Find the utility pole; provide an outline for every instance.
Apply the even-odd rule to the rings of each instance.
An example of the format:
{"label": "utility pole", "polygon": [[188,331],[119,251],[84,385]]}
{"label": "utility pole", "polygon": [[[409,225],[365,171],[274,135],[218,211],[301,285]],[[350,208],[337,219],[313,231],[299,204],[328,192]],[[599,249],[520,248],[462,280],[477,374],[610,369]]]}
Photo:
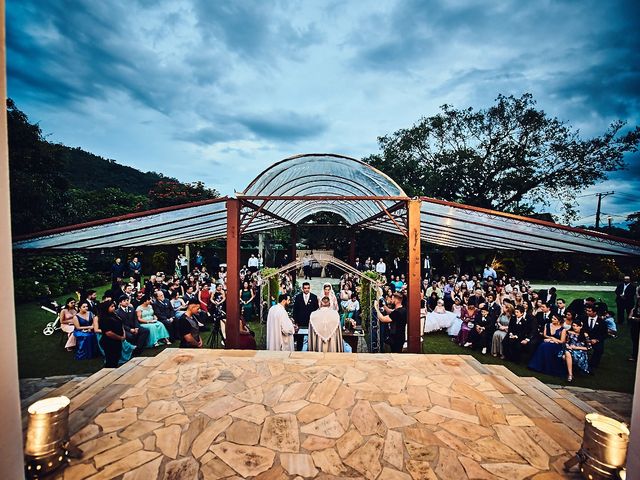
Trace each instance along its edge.
{"label": "utility pole", "polygon": [[616,192],[613,191],[609,191],[611,192],[602,192],[595,194],[598,198],[596,214],[595,225],[595,229],[598,230],[600,226],[601,206],[601,204],[602,198],[607,196],[612,195]]}

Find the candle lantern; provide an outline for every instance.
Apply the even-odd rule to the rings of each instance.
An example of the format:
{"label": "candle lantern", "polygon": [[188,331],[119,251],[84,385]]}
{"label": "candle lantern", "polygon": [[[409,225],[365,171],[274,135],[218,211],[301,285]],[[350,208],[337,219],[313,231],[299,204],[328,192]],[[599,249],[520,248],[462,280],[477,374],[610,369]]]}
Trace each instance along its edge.
{"label": "candle lantern", "polygon": [[25,453],[25,472],[28,478],[40,478],[45,475],[68,463],[69,453],[69,428],[68,424],[70,400],[64,396],[58,396],[37,401],[28,408],[28,425],[26,434]]}
{"label": "candle lantern", "polygon": [[565,471],[579,463],[579,468],[583,477],[587,480],[622,479],[626,477],[624,467],[626,460],[629,437],[629,430],[626,424],[596,413],[586,414],[584,432],[582,445],[576,456],[565,463]]}

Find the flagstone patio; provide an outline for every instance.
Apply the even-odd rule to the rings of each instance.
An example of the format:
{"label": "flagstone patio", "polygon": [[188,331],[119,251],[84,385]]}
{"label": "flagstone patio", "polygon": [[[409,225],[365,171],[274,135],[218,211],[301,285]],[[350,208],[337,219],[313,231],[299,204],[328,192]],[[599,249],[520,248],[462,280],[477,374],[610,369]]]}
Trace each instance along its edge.
{"label": "flagstone patio", "polygon": [[577,478],[563,476],[562,464],[580,447],[584,414],[595,410],[566,389],[555,391],[534,378],[520,378],[501,366],[484,366],[468,355],[327,354],[245,351],[167,349],[154,358],[138,358],[115,370],[104,369],[79,383],[75,381],[50,392],[50,396],[64,394],[71,398],[70,428],[73,442],[85,452],[55,479],[207,479],[230,478],[285,479],[303,478],[424,479],[534,479]]}

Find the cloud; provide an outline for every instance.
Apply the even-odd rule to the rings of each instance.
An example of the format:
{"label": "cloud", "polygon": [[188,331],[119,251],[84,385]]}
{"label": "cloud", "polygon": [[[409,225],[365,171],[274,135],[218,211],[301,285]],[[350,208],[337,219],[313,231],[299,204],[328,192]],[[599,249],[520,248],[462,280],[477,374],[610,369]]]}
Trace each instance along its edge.
{"label": "cloud", "polygon": [[[289,0],[236,0],[229,2],[203,0],[124,0],[44,2],[36,0],[7,0],[8,93],[52,140],[79,146],[144,170],[156,170],[188,182],[202,178],[225,194],[244,187],[262,167],[297,153],[324,151],[363,157],[377,151],[376,137],[413,125],[420,117],[434,115],[442,104],[479,109],[490,106],[499,93],[517,95],[530,91],[542,109],[579,129],[585,137],[599,135],[618,117],[633,125],[640,123],[640,33],[637,27],[640,4],[631,0],[518,2],[514,0],[481,4],[471,0],[406,0],[347,2],[293,2]],[[612,173],[602,188],[630,192],[637,191],[640,172],[639,155],[628,155],[629,170]],[[632,209],[620,197],[612,196],[607,201],[611,208]]]}
{"label": "cloud", "polygon": [[250,130],[255,135],[263,138],[278,141],[294,141],[318,136],[326,131],[328,126],[325,120],[318,116],[314,115],[303,115],[293,112],[273,112],[263,115],[251,116],[239,119],[239,122]]}

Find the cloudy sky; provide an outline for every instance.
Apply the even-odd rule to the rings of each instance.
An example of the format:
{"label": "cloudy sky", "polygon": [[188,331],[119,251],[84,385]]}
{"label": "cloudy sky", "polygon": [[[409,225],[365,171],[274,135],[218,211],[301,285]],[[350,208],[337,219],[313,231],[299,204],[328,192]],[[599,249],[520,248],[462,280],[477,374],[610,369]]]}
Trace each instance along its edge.
{"label": "cloudy sky", "polygon": [[[40,124],[50,140],[78,147],[145,171],[155,170],[185,181],[201,180],[225,194],[241,191],[257,173],[275,161],[297,153],[330,152],[359,158],[378,151],[376,137],[411,125],[422,116],[434,115],[442,104],[480,108],[491,105],[497,94],[533,93],[540,108],[572,124],[586,136],[601,134],[612,120],[621,119],[632,125],[640,124],[640,4],[636,1],[508,1],[482,2],[462,0],[332,1],[297,2],[285,0],[101,0],[7,0],[8,91],[19,107]],[[619,223],[630,212],[640,210],[640,155],[628,156],[629,170],[589,190],[579,200],[582,223],[593,223],[596,192],[613,190],[617,193],[603,201],[603,212]]]}

